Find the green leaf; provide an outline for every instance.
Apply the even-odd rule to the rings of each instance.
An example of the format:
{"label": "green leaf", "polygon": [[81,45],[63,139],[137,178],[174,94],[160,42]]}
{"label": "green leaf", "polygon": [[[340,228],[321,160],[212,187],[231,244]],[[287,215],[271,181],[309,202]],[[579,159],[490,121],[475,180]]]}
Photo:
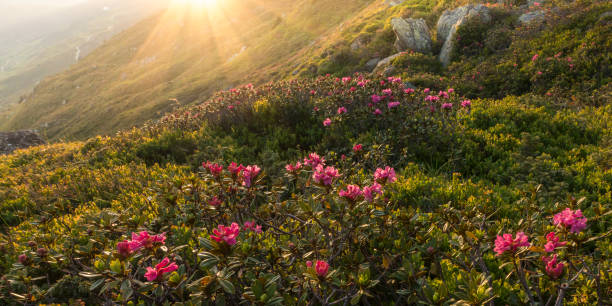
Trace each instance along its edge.
{"label": "green leaf", "polygon": [[359,292],[352,297],[350,301],[351,305],[356,305],[360,302],[362,295],[363,294],[361,290]]}
{"label": "green leaf", "polygon": [[97,288],[104,283],[105,279],[104,278],[100,278],[102,279],[99,279],[92,284],[89,289],[90,291],[94,291]]}
{"label": "green leaf", "polygon": [[234,294],[235,292],[235,288],[233,284],[227,280],[218,278],[219,285],[224,289],[224,291],[229,294]]}
{"label": "green leaf", "polygon": [[120,288],[121,295],[124,300],[128,300],[131,296],[133,294],[133,290],[131,286],[131,284],[129,280],[124,280]]}
{"label": "green leaf", "polygon": [[212,250],[214,247],[212,243],[209,239],[201,237],[197,240],[199,240],[200,244],[204,249],[208,250]]}

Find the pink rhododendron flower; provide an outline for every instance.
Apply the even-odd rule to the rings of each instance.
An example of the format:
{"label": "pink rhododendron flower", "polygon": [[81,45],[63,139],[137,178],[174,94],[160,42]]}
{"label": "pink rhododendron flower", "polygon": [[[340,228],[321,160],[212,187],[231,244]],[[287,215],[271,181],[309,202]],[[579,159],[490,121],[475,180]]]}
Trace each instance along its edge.
{"label": "pink rhododendron flower", "polygon": [[256,233],[260,233],[262,232],[262,228],[260,225],[256,225],[254,221],[248,221],[243,224],[244,229],[250,230]]}
{"label": "pink rhododendron flower", "polygon": [[130,244],[128,240],[123,240],[125,241],[119,242],[117,244],[117,252],[121,258],[125,258],[129,257],[132,253],[133,252],[131,248],[130,249]]}
{"label": "pink rhododendron flower", "polygon": [[362,194],[362,192],[359,186],[355,185],[348,185],[345,190],[340,190],[339,192],[339,196],[350,200],[353,201],[357,200]]}
{"label": "pink rhododendron flower", "polygon": [[238,176],[245,168],[242,164],[238,165],[234,162],[232,162],[227,168],[230,173],[232,173],[233,176]]}
{"label": "pink rhododendron flower", "polygon": [[563,225],[564,227],[569,228],[571,233],[578,233],[586,228],[587,217],[583,217],[582,213],[580,209],[574,211],[567,207],[565,210],[553,216],[553,224],[559,226]]}
{"label": "pink rhododendron flower", "polygon": [[443,91],[439,91],[438,96],[442,98],[447,98],[449,97],[448,93]]}
{"label": "pink rhododendron flower", "polygon": [[452,88],[450,88],[447,90],[448,94],[452,94],[454,91],[454,89]]}
{"label": "pink rhododendron flower", "polygon": [[377,103],[381,101],[382,99],[382,97],[377,95],[373,95],[372,94],[371,99],[373,103]]}
{"label": "pink rhododendron flower", "polygon": [[509,251],[514,252],[520,247],[527,247],[531,245],[528,241],[528,237],[522,232],[518,232],[513,240],[512,234],[503,234],[502,236],[498,235],[495,242],[495,246],[494,250],[498,256],[502,255],[504,252]]}
{"label": "pink rhododendron flower", "polygon": [[339,107],[337,110],[337,114],[342,114],[347,112],[347,109],[344,107]]}
{"label": "pink rhododendron flower", "polygon": [[22,265],[26,266],[29,265],[30,261],[30,258],[25,254],[21,254],[18,256],[18,260]]}
{"label": "pink rhododendron flower", "polygon": [[550,233],[546,235],[547,242],[544,247],[547,253],[548,252],[554,252],[556,248],[562,246],[566,245],[567,242],[559,242],[559,237],[556,236],[554,232],[550,232]]}
{"label": "pink rhododendron flower", "polygon": [[213,234],[210,235],[211,239],[215,240],[217,243],[222,241],[226,243],[231,246],[236,244],[236,239],[240,232],[240,228],[238,224],[234,222],[229,228],[223,225],[219,225],[218,228],[213,230]]}
{"label": "pink rhododendron flower", "polygon": [[363,146],[360,144],[356,144],[355,146],[354,144],[353,150],[354,152],[358,152],[362,150]]}
{"label": "pink rhododendron flower", "polygon": [[557,256],[556,254],[551,257],[543,256],[542,259],[545,265],[545,271],[548,276],[554,279],[555,279],[559,278],[563,274],[564,264],[560,262],[557,262]]}
{"label": "pink rhododendron flower", "polygon": [[353,79],[350,77],[343,77],[342,80],[343,83],[347,83],[351,81]]}
{"label": "pink rhododendron flower", "polygon": [[377,182],[381,184],[390,183],[394,182],[397,180],[396,175],[394,169],[388,166],[387,165],[384,169],[380,168],[377,168],[374,174],[374,177]]}
{"label": "pink rhododendron flower", "polygon": [[160,234],[151,236],[147,231],[143,231],[137,234],[132,232],[132,240],[128,242],[131,250],[134,251],[138,250],[144,247],[144,248],[148,249],[152,248],[155,244],[159,244],[164,245],[166,238],[165,233]]}
{"label": "pink rhododendron flower", "polygon": [[334,179],[340,176],[337,170],[333,167],[329,166],[324,168],[325,167],[321,164],[320,164],[315,168],[315,172],[314,172],[312,177],[315,182],[323,185],[328,186],[332,184],[333,179]]}
{"label": "pink rhododendron flower", "polygon": [[357,86],[361,87],[365,87],[366,85],[366,83],[362,81],[361,81],[357,83]]}
{"label": "pink rhododendron flower", "polygon": [[242,185],[246,187],[251,187],[252,181],[260,172],[262,170],[256,165],[250,165],[246,167],[245,167],[242,173],[243,182]]}
{"label": "pink rhododendron flower", "polygon": [[400,102],[389,102],[388,104],[388,108],[391,109],[396,107],[400,105]]}
{"label": "pink rhododendron flower", "polygon": [[407,94],[411,94],[415,92],[415,90],[411,88],[407,88],[409,89],[405,89],[404,92]]}
{"label": "pink rhododendron flower", "polygon": [[383,95],[387,96],[391,96],[392,94],[392,90],[390,89],[385,89],[382,91]]}
{"label": "pink rhododendron flower", "polygon": [[318,154],[314,153],[310,153],[307,158],[304,158],[304,164],[314,169],[315,168],[319,165],[324,165],[325,163],[325,159],[319,156]]}
{"label": "pink rhododendron flower", "polygon": [[315,266],[315,270],[318,276],[320,277],[324,277],[327,275],[329,267],[328,263],[325,261],[317,260]]}
{"label": "pink rhododendron flower", "polygon": [[452,109],[452,105],[453,107],[452,103],[443,103],[441,107],[443,109],[448,110]]}
{"label": "pink rhododendron flower", "polygon": [[430,88],[425,88],[423,92],[426,94],[428,94],[430,92]]}
{"label": "pink rhododendron flower", "polygon": [[377,108],[373,113],[375,115],[381,115],[382,113],[382,111],[381,110]]}
{"label": "pink rhododendron flower", "polygon": [[216,196],[215,196],[209,200],[208,203],[210,205],[214,207],[218,206],[223,202]]}
{"label": "pink rhododendron flower", "polygon": [[218,177],[221,173],[223,169],[223,167],[215,163],[212,163],[209,161],[206,162],[201,165],[210,172],[209,173],[216,177]]}
{"label": "pink rhododendron flower", "polygon": [[463,100],[461,104],[462,107],[466,108],[471,106],[471,101],[466,99],[467,100]]}
{"label": "pink rhododendron flower", "polygon": [[363,190],[362,190],[364,197],[368,202],[372,202],[372,201],[376,195],[377,194],[382,194],[382,186],[379,184],[375,182],[370,186],[363,187]]}
{"label": "pink rhododendron flower", "polygon": [[439,100],[439,97],[438,96],[434,96],[428,95],[425,99],[426,102],[435,102]]}
{"label": "pink rhododendron flower", "polygon": [[312,261],[307,261],[306,264],[307,268],[311,268],[312,266]]}
{"label": "pink rhododendron flower", "polygon": [[285,167],[286,171],[290,173],[294,173],[301,169],[302,168],[302,164],[301,162],[297,162],[295,165],[287,164]]}
{"label": "pink rhododendron flower", "polygon": [[161,280],[164,274],[173,272],[177,270],[178,266],[176,263],[172,262],[166,257],[159,263],[154,267],[147,267],[146,269],[147,271],[144,276],[148,281],[153,282],[151,281]]}
{"label": "pink rhododendron flower", "polygon": [[326,118],[323,122],[323,125],[327,127],[328,126],[330,126],[332,122],[330,118]]}
{"label": "pink rhododendron flower", "polygon": [[534,62],[538,59],[539,55],[538,54],[534,54],[531,60],[533,62]]}

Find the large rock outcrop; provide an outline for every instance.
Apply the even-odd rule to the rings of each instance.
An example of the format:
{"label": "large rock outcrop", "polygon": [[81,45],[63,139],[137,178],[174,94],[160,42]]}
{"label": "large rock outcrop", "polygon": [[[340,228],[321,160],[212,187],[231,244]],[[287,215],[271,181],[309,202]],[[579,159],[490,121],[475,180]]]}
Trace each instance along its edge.
{"label": "large rock outcrop", "polygon": [[28,130],[21,130],[23,131],[7,132],[0,132],[0,155],[5,154],[11,154],[14,150],[26,148],[32,146],[40,145],[45,143],[41,137],[34,131]]}
{"label": "large rock outcrop", "polygon": [[432,42],[429,29],[424,19],[416,19],[410,18],[406,19],[402,18],[392,18],[391,23],[392,27],[397,37],[395,44],[397,51],[401,52],[410,50],[422,53],[431,53]]}
{"label": "large rock outcrop", "polygon": [[436,27],[437,33],[437,41],[445,41],[439,56],[440,61],[445,67],[450,63],[450,59],[454,46],[454,37],[457,30],[464,22],[472,18],[479,18],[481,22],[486,23],[491,22],[491,16],[488,8],[481,4],[474,5],[472,4],[460,7],[453,10],[445,10],[439,19]]}
{"label": "large rock outcrop", "polygon": [[545,12],[542,10],[538,10],[536,11],[528,12],[521,15],[518,19],[521,24],[525,25],[530,24],[534,22],[538,22],[544,20],[545,18]]}

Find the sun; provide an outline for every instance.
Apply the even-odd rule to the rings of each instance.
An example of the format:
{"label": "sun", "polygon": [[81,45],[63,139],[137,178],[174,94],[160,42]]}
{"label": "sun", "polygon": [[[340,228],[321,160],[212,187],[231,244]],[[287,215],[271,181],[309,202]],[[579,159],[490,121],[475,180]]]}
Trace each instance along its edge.
{"label": "sun", "polygon": [[216,4],[218,0],[189,0],[187,1],[193,4],[206,7],[210,7]]}
{"label": "sun", "polygon": [[173,0],[173,2],[177,4],[188,5],[196,7],[205,8],[210,8],[217,5],[220,0]]}

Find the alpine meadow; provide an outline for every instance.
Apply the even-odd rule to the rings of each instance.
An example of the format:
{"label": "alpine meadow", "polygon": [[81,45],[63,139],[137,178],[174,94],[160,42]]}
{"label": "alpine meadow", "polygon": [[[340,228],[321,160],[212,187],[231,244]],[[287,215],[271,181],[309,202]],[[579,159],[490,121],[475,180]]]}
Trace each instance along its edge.
{"label": "alpine meadow", "polygon": [[[120,24],[134,23],[46,77],[33,75],[30,69],[4,71],[12,57],[0,47],[0,80],[17,79],[21,83],[1,82],[0,116],[0,305],[599,305],[612,305],[612,2],[604,0],[501,0],[497,2],[474,0],[180,0],[131,3],[125,1]],[[57,45],[41,40],[28,47],[39,61],[27,64],[33,68],[57,52]],[[112,12],[122,1],[77,0],[62,5],[85,5]],[[89,18],[79,35],[97,35],[94,24],[103,18]],[[42,38],[49,36],[36,17],[33,23]],[[7,36],[1,43],[23,43]]]}

